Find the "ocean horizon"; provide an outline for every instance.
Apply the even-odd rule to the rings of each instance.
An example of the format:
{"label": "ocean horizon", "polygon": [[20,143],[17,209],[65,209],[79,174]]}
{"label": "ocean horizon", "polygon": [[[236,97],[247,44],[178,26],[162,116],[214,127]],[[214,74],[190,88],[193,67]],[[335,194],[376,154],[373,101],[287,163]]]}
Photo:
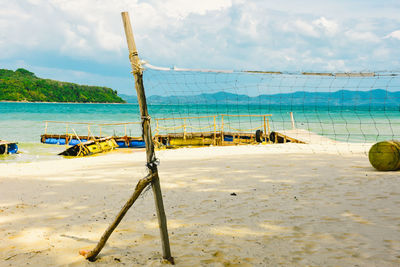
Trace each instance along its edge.
{"label": "ocean horizon", "polygon": [[[234,104],[204,104],[194,105],[186,104],[176,105],[148,104],[149,113],[152,118],[152,126],[153,136],[156,132],[156,119],[165,118],[174,118],[173,120],[159,121],[160,133],[176,132],[183,131],[183,117],[189,117],[210,116],[205,118],[186,119],[187,132],[214,131],[213,116],[216,115],[216,131],[221,129],[221,114],[238,115],[272,115],[268,117],[271,131],[291,129],[292,125],[290,115],[292,111],[294,115],[295,123],[297,128],[304,129],[341,142],[371,143],[384,140],[400,138],[400,112],[397,107],[345,106],[305,105],[276,105],[250,104],[246,105]],[[113,123],[140,122],[139,106],[136,104],[63,103],[0,102],[0,139],[19,143],[20,155],[14,155],[2,156],[1,161],[13,161],[12,157],[22,160],[29,161],[52,157],[66,148],[62,146],[40,144],[40,136],[46,132],[52,134],[76,133],[80,135],[92,134],[96,136],[100,133],[104,136],[113,135],[122,136],[126,134],[132,136],[141,136],[140,124],[113,126],[99,128],[98,124]],[[263,117],[224,117],[224,131],[247,130],[253,133],[257,128],[263,129]],[[59,121],[70,122],[67,129],[66,124],[48,123],[47,130],[45,121]],[[87,125],[75,124],[72,123],[83,122],[91,123],[90,130],[88,133]]]}

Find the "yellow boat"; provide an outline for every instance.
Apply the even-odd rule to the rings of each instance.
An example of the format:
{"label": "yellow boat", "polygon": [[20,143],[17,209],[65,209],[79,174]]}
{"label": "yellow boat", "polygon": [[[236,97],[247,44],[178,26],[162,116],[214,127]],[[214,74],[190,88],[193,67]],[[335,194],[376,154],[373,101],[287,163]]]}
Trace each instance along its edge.
{"label": "yellow boat", "polygon": [[118,147],[118,145],[113,137],[105,137],[100,139],[90,140],[85,142],[79,143],[67,149],[58,155],[71,156],[86,156],[101,153],[110,151]]}

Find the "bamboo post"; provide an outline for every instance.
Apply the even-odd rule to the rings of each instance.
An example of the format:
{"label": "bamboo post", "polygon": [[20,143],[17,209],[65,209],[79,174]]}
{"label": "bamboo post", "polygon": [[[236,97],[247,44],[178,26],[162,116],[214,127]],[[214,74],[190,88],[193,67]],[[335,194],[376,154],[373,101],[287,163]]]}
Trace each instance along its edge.
{"label": "bamboo post", "polygon": [[127,125],[125,123],[124,128],[125,136],[127,136]]}
{"label": "bamboo post", "polygon": [[221,145],[224,145],[224,115],[221,114]]}
{"label": "bamboo post", "polygon": [[263,122],[264,134],[264,140],[266,143],[267,139],[266,126],[266,117],[264,114],[263,118]]}
{"label": "bamboo post", "polygon": [[66,123],[66,130],[65,141],[65,145],[68,145],[69,141],[69,137],[68,132],[69,125],[70,124]]}
{"label": "bamboo post", "polygon": [[184,118],[184,126],[183,124],[184,128],[184,135],[183,136],[185,141],[186,139],[186,118]]}
{"label": "bamboo post", "polygon": [[46,120],[45,125],[45,136],[47,133],[48,123]]}
{"label": "bamboo post", "polygon": [[214,128],[214,142],[213,142],[215,146],[216,144],[216,116],[213,116]]}
{"label": "bamboo post", "polygon": [[91,251],[80,251],[80,254],[84,256],[87,259],[93,261],[100,252],[109,237],[132,205],[143,190],[148,184],[152,185],[156,208],[157,212],[162,244],[163,258],[170,262],[172,264],[174,264],[174,260],[171,255],[167,227],[167,222],[164,209],[160,184],[157,166],[157,160],[155,156],[153,140],[151,136],[150,119],[148,112],[145,94],[143,84],[143,75],[135,44],[131,26],[128,13],[126,12],[122,12],[122,16],[129,52],[129,56],[135,78],[135,84],[142,121],[142,132],[146,147],[147,166],[150,173],[144,178],[140,180],[135,189],[134,193],[119,213],[114,221],[107,229],[101,238],[95,249]]}
{"label": "bamboo post", "polygon": [[160,134],[159,133],[159,121],[160,120],[156,119],[156,135]]}
{"label": "bamboo post", "polygon": [[171,256],[167,225],[167,221],[164,208],[158,172],[154,150],[154,146],[151,134],[150,123],[150,118],[148,112],[146,99],[143,84],[143,75],[135,43],[130,21],[128,12],[122,12],[122,16],[129,52],[129,56],[132,68],[135,78],[135,84],[142,121],[143,135],[146,147],[147,163],[150,174],[155,176],[152,182],[152,187],[154,196],[155,204],[157,212],[162,245],[163,257],[165,259],[173,264],[174,262],[173,257]]}
{"label": "bamboo post", "polygon": [[294,119],[293,112],[290,112],[291,122],[292,125],[292,129],[295,129],[295,124]]}
{"label": "bamboo post", "polygon": [[267,121],[268,135],[268,140],[270,137],[271,132],[270,129],[269,119],[267,116]]}

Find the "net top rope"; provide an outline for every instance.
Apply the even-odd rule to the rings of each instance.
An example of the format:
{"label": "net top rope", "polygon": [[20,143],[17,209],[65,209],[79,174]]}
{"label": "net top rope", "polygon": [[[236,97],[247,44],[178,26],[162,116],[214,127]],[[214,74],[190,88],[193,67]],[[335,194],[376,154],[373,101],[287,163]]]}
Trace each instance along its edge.
{"label": "net top rope", "polygon": [[140,69],[143,70],[147,68],[150,69],[162,71],[167,71],[190,72],[202,72],[225,73],[245,73],[260,74],[283,75],[299,75],[322,76],[347,77],[364,77],[387,76],[400,76],[400,71],[396,71],[390,72],[386,71],[364,72],[319,72],[297,71],[273,71],[251,70],[226,70],[204,69],[192,69],[188,68],[166,67],[154,66],[146,61],[142,60],[140,62]]}

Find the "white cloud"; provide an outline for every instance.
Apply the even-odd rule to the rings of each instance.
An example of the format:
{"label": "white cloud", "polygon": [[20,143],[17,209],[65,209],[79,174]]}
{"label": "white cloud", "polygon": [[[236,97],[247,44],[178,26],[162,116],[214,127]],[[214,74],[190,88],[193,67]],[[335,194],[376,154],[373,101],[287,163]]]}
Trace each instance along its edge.
{"label": "white cloud", "polygon": [[326,19],[325,17],[321,17],[318,19],[313,21],[313,24],[324,31],[327,35],[331,36],[336,34],[338,31],[338,25],[335,21]]}
{"label": "white cloud", "polygon": [[400,40],[400,30],[395,30],[397,31],[394,31],[384,37],[384,39],[388,38],[392,38],[395,39]]}
{"label": "white cloud", "polygon": [[294,24],[295,27],[297,31],[303,34],[313,37],[318,37],[319,35],[317,31],[316,31],[314,26],[311,24],[302,20],[296,20]]}
{"label": "white cloud", "polygon": [[[388,55],[395,59],[400,57],[400,53],[391,40],[400,40],[400,19],[393,10],[395,6],[389,2],[378,6],[369,1],[328,1],[306,0],[301,4],[293,0],[277,2],[270,0],[207,0],[203,1],[181,0],[149,0],[145,2],[138,0],[111,0],[107,1],[85,0],[46,0],[12,1],[0,0],[2,7],[0,11],[0,59],[5,60],[23,59],[23,53],[34,54],[38,51],[50,52],[63,57],[82,60],[96,64],[114,64],[125,66],[127,50],[120,12],[129,11],[140,56],[157,65],[190,67],[197,68],[212,68],[291,69],[295,68],[314,69],[351,68],[377,66],[375,61],[381,56]],[[399,67],[400,63],[393,59],[391,63]],[[382,29],[389,33],[383,38]]]}
{"label": "white cloud", "polygon": [[204,15],[210,11],[215,11],[230,7],[233,3],[229,0],[206,0],[198,1],[176,0],[170,0],[166,1],[153,1],[158,10],[163,10],[167,16],[180,19],[184,19],[186,17],[191,14],[195,14]]}
{"label": "white cloud", "polygon": [[371,32],[363,32],[351,30],[349,30],[345,32],[345,36],[351,40],[359,42],[367,42],[376,43],[380,42],[380,38],[375,34]]}

